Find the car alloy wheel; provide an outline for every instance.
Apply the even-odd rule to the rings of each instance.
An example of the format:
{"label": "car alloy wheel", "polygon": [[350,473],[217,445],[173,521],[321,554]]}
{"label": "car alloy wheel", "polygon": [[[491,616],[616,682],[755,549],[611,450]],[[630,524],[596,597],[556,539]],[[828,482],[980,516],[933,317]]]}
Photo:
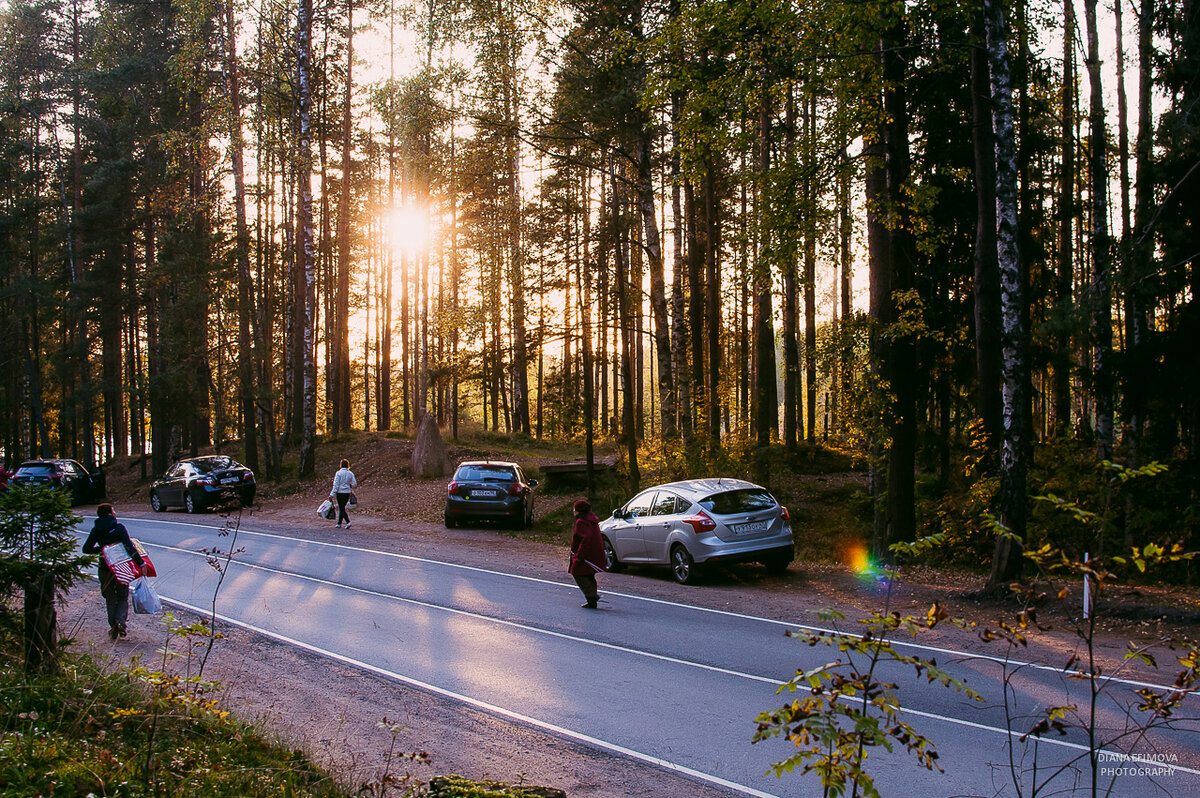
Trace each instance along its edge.
{"label": "car alloy wheel", "polygon": [[682,545],[677,545],[671,549],[671,567],[674,578],[680,584],[694,584],[696,576],[696,570],[692,556]]}
{"label": "car alloy wheel", "polygon": [[195,513],[199,512],[199,506],[192,493],[189,492],[185,494],[185,508],[187,513]]}
{"label": "car alloy wheel", "polygon": [[151,493],[150,500],[151,507],[154,512],[162,512],[165,508],[158,493],[155,491]]}
{"label": "car alloy wheel", "polygon": [[616,556],[615,551],[610,541],[607,537],[603,537],[602,540],[606,563],[606,570],[614,573],[623,570],[624,564],[619,561]]}

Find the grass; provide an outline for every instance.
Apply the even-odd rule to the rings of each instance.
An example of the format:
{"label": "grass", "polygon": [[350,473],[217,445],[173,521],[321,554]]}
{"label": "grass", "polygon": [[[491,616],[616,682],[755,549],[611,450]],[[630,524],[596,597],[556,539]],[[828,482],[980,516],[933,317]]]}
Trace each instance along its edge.
{"label": "grass", "polygon": [[162,691],[154,691],[131,671],[107,672],[102,664],[85,655],[64,653],[62,672],[56,676],[30,676],[24,672],[21,656],[22,646],[10,615],[0,627],[0,761],[0,796],[204,796],[208,798],[242,798],[259,795],[336,798],[350,795],[301,753],[269,742],[254,729],[202,704],[192,705]]}
{"label": "grass", "polygon": [[339,798],[368,795],[377,798],[524,798],[548,794],[535,788],[474,781],[458,776],[435,776],[428,785],[393,776],[373,782],[354,792],[344,788],[335,774],[318,767],[303,752],[271,741],[267,735],[219,710],[210,695],[192,683],[149,670],[136,663],[111,673],[103,661],[64,649],[58,676],[33,676],[24,672],[18,616],[0,605],[0,798],[64,796],[123,798]]}

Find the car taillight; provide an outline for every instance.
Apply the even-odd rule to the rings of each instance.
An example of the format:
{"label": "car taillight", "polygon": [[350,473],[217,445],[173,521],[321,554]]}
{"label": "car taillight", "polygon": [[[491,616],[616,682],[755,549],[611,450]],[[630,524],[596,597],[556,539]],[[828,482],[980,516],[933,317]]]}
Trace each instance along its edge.
{"label": "car taillight", "polygon": [[513,482],[510,486],[508,492],[511,495],[518,495],[522,492],[521,489],[521,483],[517,482]]}
{"label": "car taillight", "polygon": [[690,518],[684,519],[684,523],[691,525],[696,534],[700,534],[704,532],[711,531],[717,527],[715,523],[705,512],[700,512]]}
{"label": "car taillight", "polygon": [[786,521],[790,520],[789,512],[786,507],[780,506],[780,515],[781,519]]}
{"label": "car taillight", "polygon": [[451,481],[447,487],[448,494],[456,494],[458,490],[458,483],[455,481]]}
{"label": "car taillight", "polygon": [[203,485],[216,485],[214,478],[206,476],[207,477],[200,477],[195,480],[196,484]]}

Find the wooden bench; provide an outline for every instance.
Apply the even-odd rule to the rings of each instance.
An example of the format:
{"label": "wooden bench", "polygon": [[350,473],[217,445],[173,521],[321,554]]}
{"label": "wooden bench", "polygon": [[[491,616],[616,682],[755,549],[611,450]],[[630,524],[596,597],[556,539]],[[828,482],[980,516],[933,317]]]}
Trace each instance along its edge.
{"label": "wooden bench", "polygon": [[[587,471],[587,461],[576,462],[541,465],[539,469],[544,479],[544,487],[548,490],[557,490],[575,487],[580,488],[586,487]],[[593,474],[597,476],[614,468],[616,462],[610,458],[593,460]]]}

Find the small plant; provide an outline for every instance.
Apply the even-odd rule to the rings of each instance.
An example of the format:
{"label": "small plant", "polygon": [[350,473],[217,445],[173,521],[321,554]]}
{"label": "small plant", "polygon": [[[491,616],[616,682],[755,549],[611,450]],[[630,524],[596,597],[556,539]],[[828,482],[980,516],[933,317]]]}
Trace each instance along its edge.
{"label": "small plant", "polygon": [[[1062,668],[1071,681],[1087,687],[1082,701],[1048,707],[1032,718],[1012,716],[1013,679],[1022,668],[1006,665],[1004,671],[1004,702],[1009,729],[1022,722],[1028,725],[1016,742],[1009,744],[1009,771],[1018,795],[1034,796],[1063,787],[1055,780],[1084,766],[1089,796],[1108,795],[1123,768],[1110,765],[1123,762],[1170,763],[1137,755],[1136,749],[1154,730],[1175,728],[1176,712],[1186,698],[1200,690],[1200,654],[1196,642],[1184,638],[1163,640],[1159,647],[1129,643],[1121,665],[1106,673],[1097,656],[1097,624],[1105,610],[1102,602],[1107,588],[1118,580],[1122,572],[1143,575],[1193,559],[1197,552],[1187,552],[1179,542],[1149,543],[1115,555],[1074,554],[1047,543],[1023,554],[1043,576],[1059,578],[1065,585],[1082,584],[1086,593],[1082,611],[1074,615],[1070,628],[1082,646],[1082,654],[1073,654]],[[1077,539],[1099,552],[1114,537],[1115,521],[1114,503],[1105,494],[1099,498],[1101,508],[1094,511],[1080,502],[1055,495],[1040,496],[1035,499],[1082,526]],[[982,640],[1003,642],[1010,653],[1026,646],[1028,629],[1048,630],[1038,622],[1037,607],[1051,596],[1026,586],[1012,585],[1023,606],[1014,624],[1002,622],[981,632]],[[1162,689],[1140,687],[1127,696],[1118,695],[1117,680],[1135,663],[1158,669],[1156,651],[1161,645],[1180,666],[1173,683]],[[1038,743],[1046,734],[1066,734],[1072,727],[1086,734],[1087,749],[1079,756],[1050,768],[1039,764]],[[1106,461],[1099,465],[1112,488],[1165,472],[1165,467],[1155,463],[1132,469]],[[1120,728],[1109,730],[1101,727],[1099,707],[1103,698],[1125,707],[1126,720]],[[1073,592],[1064,585],[1052,598],[1065,603]],[[1032,747],[1028,765],[1023,765],[1027,748]]]}
{"label": "small plant", "polygon": [[38,486],[11,485],[7,491],[0,492],[0,607],[20,589],[24,594],[25,626],[25,668],[31,672],[55,673],[58,669],[57,620],[55,605],[57,597],[83,578],[86,569],[96,561],[92,556],[78,554],[78,542],[72,531],[80,518],[70,510],[70,492]]}
{"label": "small plant", "polygon": [[[837,649],[842,656],[815,668],[799,672],[776,692],[803,694],[781,708],[760,714],[754,742],[781,736],[795,744],[796,753],[771,767],[777,778],[800,767],[801,774],[815,774],[821,781],[825,796],[880,796],[866,765],[870,750],[878,747],[890,752],[899,747],[914,755],[926,769],[942,771],[934,744],[903,719],[897,684],[883,681],[877,675],[880,664],[888,661],[912,667],[919,678],[954,690],[973,700],[983,699],[963,682],[938,666],[935,660],[899,653],[890,640],[899,632],[914,637],[945,622],[967,627],[964,621],[951,620],[943,608],[935,603],[922,619],[883,609],[860,622],[864,630],[861,635],[837,629],[846,616],[828,608],[817,613],[823,624],[834,626],[834,631],[791,631],[787,634],[813,647],[821,645]],[[892,548],[912,551],[937,545],[936,537],[913,544],[900,544]],[[880,576],[887,580],[889,602],[896,571],[889,567]]]}

